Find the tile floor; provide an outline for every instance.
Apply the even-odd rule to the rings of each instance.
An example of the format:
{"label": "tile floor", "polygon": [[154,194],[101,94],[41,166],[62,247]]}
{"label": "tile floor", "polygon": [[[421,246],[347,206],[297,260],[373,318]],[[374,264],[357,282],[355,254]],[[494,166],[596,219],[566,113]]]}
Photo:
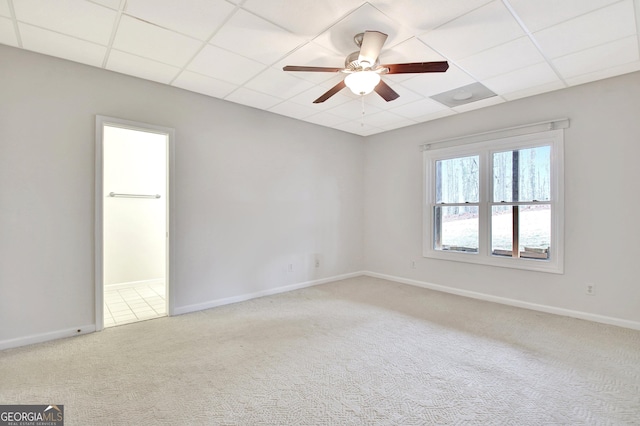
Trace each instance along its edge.
{"label": "tile floor", "polygon": [[155,318],[166,316],[166,308],[165,287],[165,283],[156,283],[152,284],[137,284],[126,286],[119,285],[114,288],[105,287],[104,300],[105,304],[104,313],[104,326],[109,327]]}

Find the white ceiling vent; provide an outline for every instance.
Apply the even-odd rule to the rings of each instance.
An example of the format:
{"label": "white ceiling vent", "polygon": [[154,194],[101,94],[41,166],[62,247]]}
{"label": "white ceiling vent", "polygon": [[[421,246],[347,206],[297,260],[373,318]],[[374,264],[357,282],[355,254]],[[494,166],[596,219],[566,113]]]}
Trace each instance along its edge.
{"label": "white ceiling vent", "polygon": [[468,85],[445,92],[430,97],[432,99],[449,107],[455,107],[495,96],[496,94],[480,83],[475,83]]}

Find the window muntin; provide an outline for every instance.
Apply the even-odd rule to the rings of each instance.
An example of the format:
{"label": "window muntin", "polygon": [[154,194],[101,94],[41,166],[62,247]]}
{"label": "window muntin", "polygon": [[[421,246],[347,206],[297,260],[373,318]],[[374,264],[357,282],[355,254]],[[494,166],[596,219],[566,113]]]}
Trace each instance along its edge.
{"label": "window muntin", "polygon": [[[563,272],[563,136],[562,129],[532,134],[520,135],[453,146],[433,148],[425,145],[425,222],[424,257],[558,273]],[[467,188],[477,182],[478,198],[470,197],[469,192],[446,192],[448,172],[443,175],[444,165],[453,170],[462,164],[467,165]],[[471,158],[478,169],[470,174]]]}

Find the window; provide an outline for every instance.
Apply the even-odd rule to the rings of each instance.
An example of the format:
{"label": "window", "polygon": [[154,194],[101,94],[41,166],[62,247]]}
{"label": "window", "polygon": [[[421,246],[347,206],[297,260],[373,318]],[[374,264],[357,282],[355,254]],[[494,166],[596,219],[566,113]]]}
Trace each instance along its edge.
{"label": "window", "polygon": [[425,150],[425,208],[424,257],[558,273],[563,273],[563,130],[553,130],[544,132],[506,137],[448,147]]}

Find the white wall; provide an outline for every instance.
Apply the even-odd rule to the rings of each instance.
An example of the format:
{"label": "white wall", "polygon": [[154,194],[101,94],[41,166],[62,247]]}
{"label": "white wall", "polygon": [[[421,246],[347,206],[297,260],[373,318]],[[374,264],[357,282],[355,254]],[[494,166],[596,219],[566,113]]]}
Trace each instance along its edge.
{"label": "white wall", "polygon": [[[166,273],[167,191],[167,135],[109,126],[105,126],[103,140],[103,216],[104,230],[103,235],[104,285],[157,281],[164,282]],[[110,192],[129,194],[140,194],[159,195],[160,198],[139,198],[109,197]]]}
{"label": "white wall", "polygon": [[[0,347],[64,335],[67,331],[95,324],[94,287],[94,196],[95,114],[99,114],[175,128],[175,189],[173,193],[175,229],[172,241],[175,252],[173,285],[175,308],[185,308],[203,303],[362,270],[364,142],[359,137],[151,82],[0,45]],[[322,261],[320,268],[311,267],[310,258],[318,253]]]}
{"label": "white wall", "polygon": [[[365,268],[371,272],[445,286],[449,289],[466,291],[567,310],[571,310],[638,323],[640,319],[640,232],[638,185],[640,181],[640,72],[503,104],[367,138],[365,177]],[[422,143],[553,119],[567,117],[572,121],[565,134],[565,275],[557,275],[422,258],[422,155],[417,146]],[[595,283],[596,296],[585,295],[585,283]],[[416,260],[416,269],[411,268],[411,260]]]}

